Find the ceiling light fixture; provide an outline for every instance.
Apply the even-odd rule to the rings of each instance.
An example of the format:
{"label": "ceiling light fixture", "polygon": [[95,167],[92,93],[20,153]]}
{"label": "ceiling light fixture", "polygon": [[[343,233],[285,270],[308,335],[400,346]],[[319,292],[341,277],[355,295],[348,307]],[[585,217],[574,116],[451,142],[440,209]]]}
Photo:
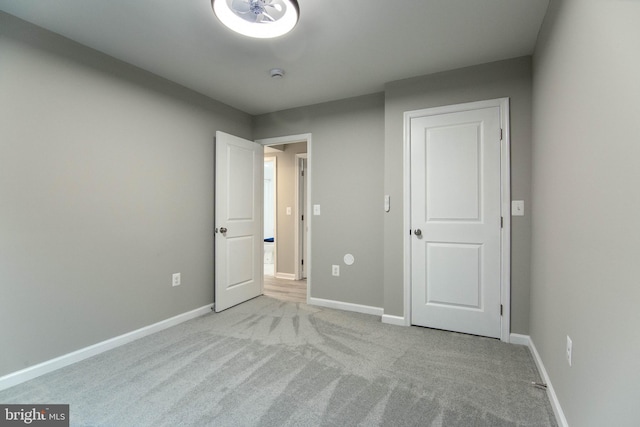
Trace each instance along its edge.
{"label": "ceiling light fixture", "polygon": [[217,18],[226,26],[232,30],[243,35],[256,38],[275,38],[290,32],[297,24],[299,17],[299,8],[297,0],[212,0],[212,7]]}

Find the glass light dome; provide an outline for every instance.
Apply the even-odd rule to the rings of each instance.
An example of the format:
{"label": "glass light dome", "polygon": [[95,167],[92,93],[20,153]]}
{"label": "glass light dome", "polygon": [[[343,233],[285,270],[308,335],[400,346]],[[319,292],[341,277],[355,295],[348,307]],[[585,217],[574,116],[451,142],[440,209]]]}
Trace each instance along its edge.
{"label": "glass light dome", "polygon": [[225,26],[238,33],[249,37],[260,38],[275,38],[290,32],[297,24],[299,16],[299,7],[296,0],[212,0],[212,5],[215,15]]}

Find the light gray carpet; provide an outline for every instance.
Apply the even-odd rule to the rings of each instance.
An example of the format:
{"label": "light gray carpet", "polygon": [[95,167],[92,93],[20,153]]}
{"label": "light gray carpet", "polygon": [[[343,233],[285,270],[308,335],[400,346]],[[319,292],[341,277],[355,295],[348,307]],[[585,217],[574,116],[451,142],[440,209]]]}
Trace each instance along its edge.
{"label": "light gray carpet", "polygon": [[71,424],[75,426],[294,426],[556,426],[555,420],[545,391],[532,387],[531,381],[541,381],[527,347],[505,344],[495,340],[416,327],[407,328],[382,324],[377,317],[286,302],[263,296],[218,314],[206,315],[1,392],[0,403],[70,403]]}

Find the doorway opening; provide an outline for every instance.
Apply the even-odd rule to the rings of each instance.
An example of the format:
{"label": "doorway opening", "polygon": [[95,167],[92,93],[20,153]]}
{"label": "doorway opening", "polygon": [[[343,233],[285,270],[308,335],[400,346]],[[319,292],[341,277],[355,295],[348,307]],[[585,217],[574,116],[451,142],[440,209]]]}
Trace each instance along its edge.
{"label": "doorway opening", "polygon": [[264,276],[275,277],[275,252],[274,248],[275,242],[276,213],[277,203],[277,184],[276,180],[277,172],[277,157],[265,154],[264,159],[264,189],[263,193],[264,201],[264,232],[263,236],[264,244]]}
{"label": "doorway opening", "polygon": [[296,135],[258,140],[256,142],[264,146],[264,258],[264,294],[278,298],[298,302],[307,302],[310,292],[310,276],[311,268],[310,255],[311,219],[307,214],[310,202],[311,174],[310,164],[311,152],[311,134]]}

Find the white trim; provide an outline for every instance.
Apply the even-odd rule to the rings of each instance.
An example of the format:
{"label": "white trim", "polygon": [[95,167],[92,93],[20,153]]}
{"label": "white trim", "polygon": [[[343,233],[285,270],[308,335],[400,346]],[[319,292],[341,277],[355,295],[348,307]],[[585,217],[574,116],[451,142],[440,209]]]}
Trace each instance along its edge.
{"label": "white trim", "polygon": [[558,424],[562,427],[568,427],[567,421],[549,377],[541,358],[532,340],[529,335],[525,335],[512,333],[510,336],[510,344],[524,345],[529,348],[543,383],[547,384],[547,393]]}
{"label": "white trim", "polygon": [[383,316],[383,308],[350,303],[332,300],[317,298],[308,297],[308,304],[313,305],[342,310],[361,313],[379,316]]}
{"label": "white trim", "polygon": [[405,326],[411,326],[411,240],[407,231],[411,229],[411,144],[410,146],[411,137],[410,122],[411,118],[406,111],[404,117],[403,160],[403,227],[402,231],[403,237],[403,262],[404,312]]}
{"label": "white trim", "polygon": [[[305,239],[301,239],[301,234],[304,234],[304,229],[305,223],[301,219],[303,209],[301,209],[300,190],[300,183],[301,179],[300,164],[303,159],[307,159],[307,153],[297,153],[295,156],[295,174],[296,178],[294,183],[295,198],[294,196],[295,210],[294,245],[294,272],[296,280],[303,280],[301,259],[304,252],[302,245]],[[309,216],[307,213],[307,221]]]}
{"label": "white trim", "polygon": [[301,134],[286,136],[268,138],[258,139],[253,142],[255,142],[266,146],[271,145],[277,145],[288,144],[307,141],[308,142],[311,137],[311,133],[304,133],[306,134]]}
{"label": "white trim", "polygon": [[530,347],[530,337],[527,335],[518,334],[514,333],[512,333],[511,332],[509,341],[511,344],[522,345]]}
{"label": "white trim", "polygon": [[[263,145],[273,145],[286,144],[300,142],[307,142],[307,153],[308,159],[306,175],[307,205],[307,212],[310,213],[312,204],[312,164],[313,160],[312,149],[312,133],[299,134],[287,136],[259,139],[254,141]],[[308,229],[307,238],[307,252],[308,260],[305,260],[306,264],[307,282],[307,303],[310,303],[312,284],[312,228],[313,218],[309,213],[307,225]]]}
{"label": "white trim", "polygon": [[285,273],[277,272],[273,275],[278,279],[289,280],[296,280],[296,278],[295,274],[291,273]]}
{"label": "white trim", "polygon": [[402,196],[403,212],[402,234],[403,238],[402,254],[403,264],[402,268],[404,291],[404,322],[405,326],[411,326],[411,237],[407,231],[411,229],[411,118],[406,111],[404,114],[404,129],[402,149],[402,169],[404,173],[402,179],[402,187],[404,191]]}
{"label": "white trim", "polygon": [[210,304],[193,310],[161,321],[156,323],[95,344],[55,358],[21,370],[11,373],[0,378],[0,390],[6,389],[72,364],[131,342],[211,312],[213,304]]}
{"label": "white trim", "polygon": [[406,326],[406,320],[404,317],[391,315],[383,314],[381,318],[381,322],[387,324],[401,326]]}
{"label": "white trim", "polygon": [[411,240],[408,231],[411,227],[411,204],[410,167],[411,163],[410,154],[410,122],[412,118],[492,107],[500,106],[500,123],[504,132],[501,144],[501,215],[504,220],[501,237],[501,303],[503,307],[503,315],[501,321],[501,341],[509,343],[510,319],[510,265],[511,261],[510,248],[511,223],[510,210],[511,197],[510,192],[510,160],[509,98],[496,99],[430,108],[404,112],[403,170],[403,253],[404,319],[407,326],[411,324]]}
{"label": "white trim", "polygon": [[509,98],[501,98],[496,100],[500,107],[500,114],[501,128],[503,132],[501,143],[501,198],[502,202],[501,211],[503,222],[501,247],[502,253],[501,261],[502,265],[501,280],[501,303],[503,307],[501,326],[501,340],[509,343],[510,333],[511,303],[511,193],[510,184],[511,180],[510,167],[510,102]]}
{"label": "white trim", "polygon": [[549,377],[541,358],[533,342],[533,340],[529,339],[529,348],[531,351],[535,362],[543,381],[547,386],[547,393],[557,421],[560,427],[568,427],[569,425],[567,421]]}

